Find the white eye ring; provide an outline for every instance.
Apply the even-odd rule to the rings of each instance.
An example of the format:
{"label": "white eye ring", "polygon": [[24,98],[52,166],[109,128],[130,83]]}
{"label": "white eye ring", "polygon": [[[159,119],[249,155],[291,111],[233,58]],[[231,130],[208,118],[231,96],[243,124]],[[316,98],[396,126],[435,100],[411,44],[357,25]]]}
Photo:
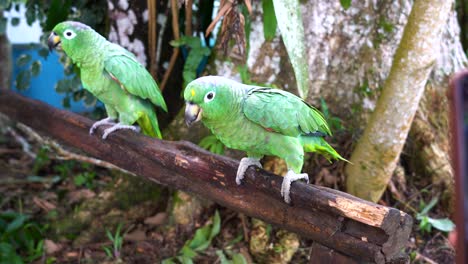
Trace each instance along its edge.
{"label": "white eye ring", "polygon": [[76,33],[73,31],[69,29],[65,30],[63,34],[66,39],[74,39],[72,38],[76,37]]}
{"label": "white eye ring", "polygon": [[215,98],[216,93],[213,91],[211,91],[207,93],[204,98],[204,102],[207,103],[211,101]]}

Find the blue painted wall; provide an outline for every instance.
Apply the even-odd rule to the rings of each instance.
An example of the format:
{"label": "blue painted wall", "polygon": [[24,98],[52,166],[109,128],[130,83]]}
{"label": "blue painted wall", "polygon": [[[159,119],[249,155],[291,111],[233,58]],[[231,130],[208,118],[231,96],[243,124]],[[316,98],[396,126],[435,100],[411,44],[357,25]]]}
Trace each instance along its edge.
{"label": "blue painted wall", "polygon": [[[39,47],[31,49],[29,45],[21,45],[17,44],[13,46],[13,69],[12,88],[25,96],[40,100],[58,108],[64,109],[62,105],[62,101],[65,96],[64,94],[58,94],[54,88],[57,81],[62,79],[65,77],[62,64],[59,61],[59,57],[55,51],[49,54],[49,56],[45,60],[38,55],[37,51]],[[18,73],[23,69],[28,67],[21,68],[17,67],[15,63],[18,57],[23,54],[30,54],[32,57],[32,61],[37,60],[41,61],[42,66],[40,74],[36,77],[31,77],[31,84],[30,88],[24,91],[18,91],[14,86],[14,81]],[[71,108],[69,110],[76,112],[85,112],[92,111],[94,107],[88,107],[82,102],[74,102],[71,99]]]}

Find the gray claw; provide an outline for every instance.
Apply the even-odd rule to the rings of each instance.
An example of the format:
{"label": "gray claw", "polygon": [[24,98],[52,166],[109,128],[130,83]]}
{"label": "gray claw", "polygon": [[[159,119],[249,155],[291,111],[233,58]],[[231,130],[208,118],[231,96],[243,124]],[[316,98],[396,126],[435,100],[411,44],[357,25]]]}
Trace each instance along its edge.
{"label": "gray claw", "polygon": [[258,159],[245,157],[246,158],[242,158],[239,165],[236,176],[236,181],[237,185],[240,185],[242,180],[244,177],[245,173],[249,166],[254,165],[260,168],[262,168],[262,166]]}

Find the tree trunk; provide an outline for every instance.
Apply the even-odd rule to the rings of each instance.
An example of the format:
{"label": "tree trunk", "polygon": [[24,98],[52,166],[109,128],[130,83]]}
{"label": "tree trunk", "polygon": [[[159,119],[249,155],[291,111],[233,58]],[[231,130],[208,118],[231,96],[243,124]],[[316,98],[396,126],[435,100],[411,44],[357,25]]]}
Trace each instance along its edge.
{"label": "tree trunk", "polygon": [[396,166],[424,90],[428,77],[437,58],[437,52],[440,46],[441,32],[448,18],[453,1],[439,0],[431,1],[416,1],[413,7],[400,44],[394,58],[390,74],[386,81],[375,110],[372,114],[362,137],[358,143],[350,160],[353,164],[346,165],[347,179],[346,184],[348,192],[359,197],[370,200],[375,202],[379,200],[385,189]]}

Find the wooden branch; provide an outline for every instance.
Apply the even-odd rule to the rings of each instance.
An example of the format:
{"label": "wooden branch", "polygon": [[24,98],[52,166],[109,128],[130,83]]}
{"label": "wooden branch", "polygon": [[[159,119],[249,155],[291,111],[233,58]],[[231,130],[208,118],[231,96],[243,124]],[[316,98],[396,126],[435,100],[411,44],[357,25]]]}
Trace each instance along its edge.
{"label": "wooden branch", "polygon": [[9,91],[1,91],[0,96],[0,111],[14,119],[27,125],[41,133],[74,147],[82,150],[90,155],[113,164],[154,182],[193,193],[214,201],[224,206],[253,217],[258,218],[311,239],[344,255],[349,256],[360,262],[364,261],[377,263],[394,262],[397,258],[401,259],[399,253],[406,244],[412,227],[412,218],[402,211],[369,202],[336,190],[297,182],[292,184],[291,195],[293,206],[286,204],[280,195],[280,187],[282,178],[251,166],[247,171],[245,180],[241,186],[236,185],[235,178],[238,162],[229,158],[212,154],[188,142],[173,142],[157,140],[129,131],[120,131],[111,135],[106,141],[101,139],[102,128],[96,135],[89,135],[88,131],[92,123],[89,119],[66,111],[55,109],[39,101],[28,99]]}

